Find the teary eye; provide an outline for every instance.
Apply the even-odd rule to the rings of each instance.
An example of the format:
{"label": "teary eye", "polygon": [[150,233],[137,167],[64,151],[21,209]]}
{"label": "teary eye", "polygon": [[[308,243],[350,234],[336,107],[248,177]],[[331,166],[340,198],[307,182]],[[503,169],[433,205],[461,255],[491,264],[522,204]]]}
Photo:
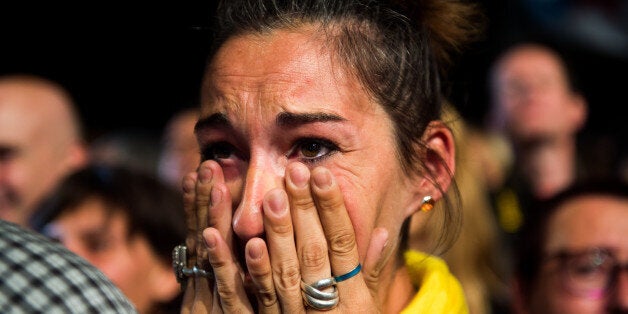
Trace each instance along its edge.
{"label": "teary eye", "polygon": [[202,150],[202,160],[216,160],[227,159],[233,156],[235,152],[235,148],[230,144],[226,142],[218,142],[205,146]]}
{"label": "teary eye", "polygon": [[338,146],[330,141],[322,139],[307,138],[298,140],[291,151],[288,156],[297,158],[301,159],[306,162],[316,162],[321,160],[329,156],[338,150]]}

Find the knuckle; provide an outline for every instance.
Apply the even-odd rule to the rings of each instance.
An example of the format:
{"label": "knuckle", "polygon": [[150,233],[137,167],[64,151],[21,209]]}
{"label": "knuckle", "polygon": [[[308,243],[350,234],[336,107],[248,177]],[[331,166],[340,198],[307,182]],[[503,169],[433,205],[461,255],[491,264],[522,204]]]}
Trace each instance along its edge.
{"label": "knuckle", "polygon": [[292,207],[296,209],[303,209],[314,208],[315,206],[313,199],[311,197],[307,197],[303,196],[304,197],[296,197],[292,198],[291,203],[292,203]]}
{"label": "knuckle", "polygon": [[275,283],[277,291],[290,291],[296,287],[300,289],[300,270],[297,263],[289,263],[292,265],[283,265],[274,271],[274,274],[273,278],[277,278]]}
{"label": "knuckle", "polygon": [[365,282],[372,290],[379,286],[378,285],[382,268],[382,265],[378,263],[375,267],[370,267],[369,269],[365,268],[363,268],[363,270],[362,274]]}
{"label": "knuckle", "polygon": [[217,279],[216,284],[216,289],[220,297],[222,305],[228,308],[233,308],[237,303],[236,293],[233,289],[233,285],[228,284],[225,282]]}
{"label": "knuckle", "polygon": [[355,236],[349,232],[344,231],[339,234],[330,238],[330,249],[333,253],[341,255],[348,254],[354,249],[356,245]]}
{"label": "knuckle", "polygon": [[281,235],[291,235],[293,231],[293,228],[291,224],[267,224],[266,227],[270,226],[271,230],[276,234]]}
{"label": "knuckle", "polygon": [[311,268],[318,268],[323,267],[327,265],[327,261],[328,253],[326,245],[315,241],[313,242],[307,241],[306,245],[301,249],[301,260],[304,266]]}
{"label": "knuckle", "polygon": [[251,275],[252,276],[258,278],[264,278],[272,276],[272,272],[271,272],[270,268],[264,267],[249,267],[249,271]]}
{"label": "knuckle", "polygon": [[261,304],[265,307],[271,307],[277,304],[278,300],[273,287],[264,286],[259,288],[257,294],[258,299]]}
{"label": "knuckle", "polygon": [[322,209],[327,209],[331,210],[345,206],[344,205],[344,200],[339,194],[335,193],[326,193],[324,194],[318,195],[319,199],[317,200],[319,204]]}
{"label": "knuckle", "polygon": [[363,277],[368,287],[369,286],[375,286],[378,284],[379,280],[379,271],[373,271],[369,272],[365,272],[363,275]]}

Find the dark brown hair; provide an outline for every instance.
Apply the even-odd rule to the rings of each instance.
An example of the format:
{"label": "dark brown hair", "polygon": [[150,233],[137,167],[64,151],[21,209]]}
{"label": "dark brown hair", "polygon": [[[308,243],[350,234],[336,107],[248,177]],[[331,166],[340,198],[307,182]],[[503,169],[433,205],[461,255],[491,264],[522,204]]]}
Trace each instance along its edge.
{"label": "dark brown hair", "polygon": [[[327,45],[336,54],[332,57],[351,74],[355,76],[372,98],[383,107],[393,122],[397,145],[397,156],[408,173],[430,172],[422,163],[427,148],[422,141],[422,136],[431,121],[439,119],[445,98],[442,91],[441,80],[451,59],[450,52],[456,52],[470,39],[475,38],[481,28],[477,28],[479,12],[474,6],[460,1],[438,0],[427,0],[404,3],[400,1],[346,0],[225,0],[218,4],[215,20],[213,44],[209,57],[210,67],[212,57],[227,40],[238,35],[252,33],[264,34],[277,29],[292,29],[305,25],[318,27]],[[448,226],[454,228],[442,234],[455,238],[459,215],[452,209],[445,218]]]}

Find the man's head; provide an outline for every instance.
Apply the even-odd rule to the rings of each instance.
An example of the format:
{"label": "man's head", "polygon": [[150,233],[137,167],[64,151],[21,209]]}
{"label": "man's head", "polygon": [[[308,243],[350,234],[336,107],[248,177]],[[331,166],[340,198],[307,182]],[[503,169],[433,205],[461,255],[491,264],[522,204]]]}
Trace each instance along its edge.
{"label": "man's head", "polygon": [[0,78],[0,218],[25,226],[29,216],[38,203],[57,183],[68,172],[86,163],[87,156],[81,132],[80,122],[71,99],[67,92],[59,85],[45,79],[37,77],[20,75]]}
{"label": "man's head", "polygon": [[490,82],[492,98],[491,127],[509,134],[515,142],[521,141],[525,142],[568,137],[573,137],[576,133],[585,123],[587,112],[585,100],[581,95],[574,91],[568,71],[560,55],[547,47],[536,44],[526,43],[514,46],[501,55],[492,68]]}

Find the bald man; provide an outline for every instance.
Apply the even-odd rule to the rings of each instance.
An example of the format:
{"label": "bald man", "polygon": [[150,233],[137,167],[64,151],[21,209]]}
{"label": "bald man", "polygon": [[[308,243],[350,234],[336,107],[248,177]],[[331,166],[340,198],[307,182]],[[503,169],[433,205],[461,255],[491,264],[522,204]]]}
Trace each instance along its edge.
{"label": "bald man", "polygon": [[43,78],[23,75],[0,77],[0,218],[26,227],[30,215],[45,195],[69,172],[87,163],[87,151],[81,132],[80,122],[71,99],[67,92],[59,85]]}

